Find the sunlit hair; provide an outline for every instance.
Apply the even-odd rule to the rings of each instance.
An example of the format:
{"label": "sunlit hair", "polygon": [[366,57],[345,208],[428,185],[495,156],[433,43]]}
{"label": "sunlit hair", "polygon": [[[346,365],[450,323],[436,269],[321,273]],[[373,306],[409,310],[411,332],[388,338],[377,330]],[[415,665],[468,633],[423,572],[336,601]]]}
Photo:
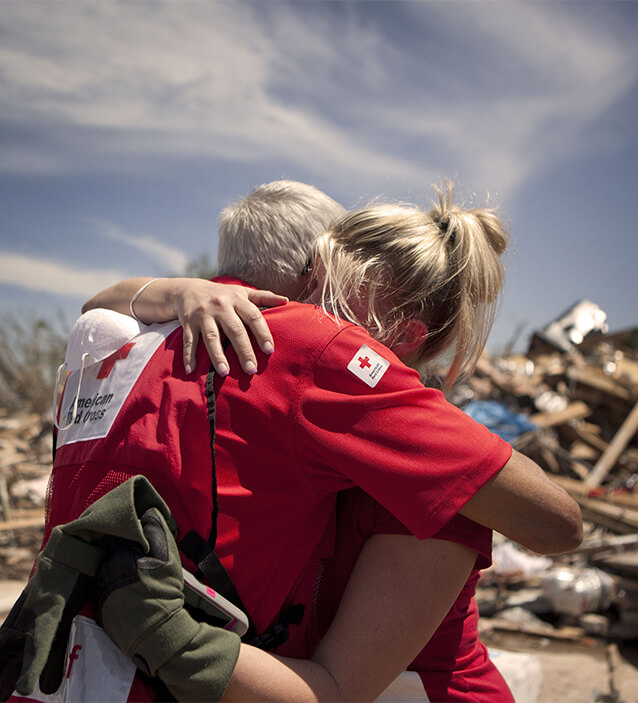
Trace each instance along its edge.
{"label": "sunlit hair", "polygon": [[330,230],[319,238],[316,249],[326,276],[320,290],[322,306],[339,317],[363,326],[373,337],[391,347],[405,332],[405,321],[415,318],[422,321],[429,329],[426,339],[409,362],[416,368],[421,368],[443,353],[453,348],[453,358],[444,381],[444,388],[449,389],[455,381],[472,371],[484,347],[493,322],[504,279],[504,270],[501,258],[509,242],[503,223],[492,208],[463,209],[454,203],[454,186],[449,182],[442,188],[435,188],[437,198],[429,212],[406,205],[377,205],[351,212],[334,222]]}
{"label": "sunlit hair", "polygon": [[345,212],[344,207],[315,187],[300,182],[281,180],[260,185],[248,195],[222,211],[219,222],[218,271],[220,275],[232,275],[246,280],[259,287],[280,291],[297,282],[311,254],[316,237],[325,231],[331,222]]}

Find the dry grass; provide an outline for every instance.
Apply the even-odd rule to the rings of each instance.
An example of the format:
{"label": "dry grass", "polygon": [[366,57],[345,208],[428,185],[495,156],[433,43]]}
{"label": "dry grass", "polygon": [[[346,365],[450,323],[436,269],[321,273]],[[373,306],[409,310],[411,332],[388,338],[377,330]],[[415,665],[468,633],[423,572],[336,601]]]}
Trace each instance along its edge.
{"label": "dry grass", "polygon": [[12,315],[3,315],[0,320],[3,332],[0,338],[0,407],[11,413],[18,410],[42,414],[50,410],[52,401],[52,392],[57,368],[64,360],[69,325],[61,318],[54,324],[50,321],[35,317],[20,319]]}

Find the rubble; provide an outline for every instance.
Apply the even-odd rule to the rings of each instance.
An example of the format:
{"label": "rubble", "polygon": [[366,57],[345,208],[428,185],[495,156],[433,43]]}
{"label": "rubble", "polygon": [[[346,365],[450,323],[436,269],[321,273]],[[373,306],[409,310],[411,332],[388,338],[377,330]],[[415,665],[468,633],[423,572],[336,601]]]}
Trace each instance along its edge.
{"label": "rubble", "polygon": [[20,414],[9,417],[0,409],[0,580],[4,583],[19,582],[24,583],[30,574],[35,556],[40,546],[43,533],[46,484],[51,467],[51,440],[52,424],[50,418],[33,414]]}
{"label": "rubble", "polygon": [[[500,610],[513,607],[513,596],[521,589],[537,589],[531,611],[542,617],[553,632],[585,641],[591,636],[620,640],[638,640],[638,328],[608,334],[605,314],[592,303],[583,300],[542,331],[533,334],[527,352],[500,357],[483,354],[473,377],[456,389],[451,400],[512,443],[515,448],[533,459],[580,504],[585,523],[585,538],[582,546],[573,553],[553,558],[543,576],[519,568],[518,573],[498,568],[498,545],[493,568],[485,572],[479,587],[480,610],[487,618],[482,627],[518,628],[528,632],[529,625],[504,623]],[[542,594],[551,607],[538,612]]]}

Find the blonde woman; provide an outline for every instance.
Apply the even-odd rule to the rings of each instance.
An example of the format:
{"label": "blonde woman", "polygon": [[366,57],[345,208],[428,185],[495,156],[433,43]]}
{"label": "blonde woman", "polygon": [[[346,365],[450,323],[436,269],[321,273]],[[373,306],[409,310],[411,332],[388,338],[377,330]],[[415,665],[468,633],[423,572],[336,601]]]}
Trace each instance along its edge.
{"label": "blonde woman", "polygon": [[[243,644],[225,697],[229,700],[362,700],[374,698],[409,664],[449,610],[476,563],[476,545],[438,533],[458,513],[542,553],[572,549],[581,539],[580,512],[573,501],[547,479],[541,469],[449,404],[439,391],[422,387],[418,375],[398,359],[422,366],[447,349],[455,350],[445,384],[470,371],[484,344],[504,276],[500,260],[507,244],[504,229],[494,212],[484,209],[465,211],[454,205],[449,188],[430,212],[411,207],[377,206],[356,211],[338,219],[317,242],[309,306],[293,303],[264,312],[277,345],[275,354],[256,353],[256,373],[247,379],[229,351],[229,374],[210,381],[206,352],[201,348],[188,375],[180,357],[182,332],[172,332],[146,366],[134,393],[147,393],[144,407],[177,396],[181,387],[199,388],[204,399],[213,387],[216,401],[217,525],[216,551],[228,570],[258,630],[266,629],[297,596],[310,607],[310,577],[321,558],[333,552],[330,539],[336,493],[358,485],[416,537],[374,533],[364,546],[334,620],[309,661],[277,658]],[[149,323],[154,296],[161,298],[162,316],[181,297],[186,286],[212,286],[177,279],[155,282],[135,297],[135,314]],[[56,478],[105,458],[102,442],[79,441],[74,448],[59,447],[52,485],[55,497]],[[186,507],[150,461],[138,461],[135,469],[143,471],[160,490],[182,528],[189,526],[198,507],[195,494]],[[124,460],[147,451],[137,418],[127,414],[125,401],[119,421],[129,429],[125,441],[111,445],[108,460],[123,470]],[[191,423],[179,422],[162,427],[171,448],[192,449],[179,433],[187,434]],[[308,639],[292,632],[286,655],[309,656]],[[98,495],[87,471],[74,485],[94,498]],[[76,517],[68,508],[58,507],[57,522]],[[172,375],[150,374],[161,361]],[[299,633],[312,626],[308,606]],[[204,694],[191,688],[187,694],[194,698]],[[127,358],[113,366],[126,368]]]}

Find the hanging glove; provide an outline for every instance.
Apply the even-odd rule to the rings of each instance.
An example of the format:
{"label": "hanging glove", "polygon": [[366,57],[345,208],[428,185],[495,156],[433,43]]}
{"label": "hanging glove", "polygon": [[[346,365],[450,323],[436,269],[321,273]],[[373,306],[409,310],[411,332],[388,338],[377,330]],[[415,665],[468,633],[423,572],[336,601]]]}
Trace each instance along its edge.
{"label": "hanging glove", "polygon": [[177,544],[162,512],[151,507],[142,515],[141,524],[149,548],[145,550],[132,543],[121,543],[103,563],[98,574],[97,619],[112,640],[140,669],[153,676],[159,676],[177,700],[211,701],[220,699],[232,675],[239,652],[240,640],[237,634],[194,620],[184,608],[184,578]]}
{"label": "hanging glove", "polygon": [[95,575],[104,555],[104,537],[123,539],[147,552],[149,547],[140,522],[140,517],[151,505],[169,521],[173,521],[168,508],[146,478],[136,475],[95,502],[77,519],[69,523],[55,527],[47,544],[37,559],[37,569],[0,629],[0,701],[6,701],[15,689],[20,695],[30,695],[38,682],[43,693],[52,693],[58,689],[63,677],[66,645],[73,618],[94,595]]}

